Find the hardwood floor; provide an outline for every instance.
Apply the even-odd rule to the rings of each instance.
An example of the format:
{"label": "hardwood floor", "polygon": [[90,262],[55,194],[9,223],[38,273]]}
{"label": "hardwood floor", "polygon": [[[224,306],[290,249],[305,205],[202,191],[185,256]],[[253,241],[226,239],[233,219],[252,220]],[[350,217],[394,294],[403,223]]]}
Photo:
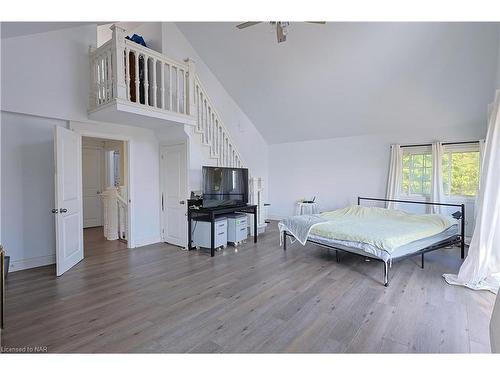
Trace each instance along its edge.
{"label": "hardwood floor", "polygon": [[3,345],[9,347],[46,346],[49,352],[353,352],[489,352],[488,323],[494,300],[494,294],[446,285],[441,273],[457,271],[460,264],[458,248],[437,251],[426,256],[426,269],[419,268],[419,257],[393,264],[390,285],[387,289],[381,284],[382,266],[377,262],[367,262],[358,257],[342,253],[341,263],[336,263],[334,252],[312,245],[292,244],[285,253],[280,249],[276,223],[261,237],[256,245],[250,241],[236,250],[230,247],[211,258],[206,251],[187,251],[163,243],[129,250],[122,242],[106,242],[98,230],[85,230],[86,258],[60,278],[55,278],[55,266],[50,266],[8,274],[6,325]]}

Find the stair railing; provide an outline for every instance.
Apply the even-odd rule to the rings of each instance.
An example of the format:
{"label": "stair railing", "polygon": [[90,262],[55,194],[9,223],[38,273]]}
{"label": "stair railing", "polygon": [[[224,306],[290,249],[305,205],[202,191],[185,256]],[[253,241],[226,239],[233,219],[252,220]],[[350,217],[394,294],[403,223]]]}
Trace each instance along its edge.
{"label": "stair railing", "polygon": [[244,167],[243,159],[235,147],[228,130],[224,125],[212,102],[207,93],[197,74],[194,81],[194,103],[197,115],[197,122],[195,131],[201,135],[202,144],[208,146],[210,150],[210,156],[217,159],[218,166],[237,167]]}
{"label": "stair railing", "polygon": [[106,105],[115,100],[129,103],[156,111],[163,111],[196,118],[195,132],[201,134],[201,143],[209,148],[210,157],[216,159],[219,166],[238,167],[244,167],[243,160],[229,133],[195,70],[195,65],[193,61],[188,59],[182,63],[168,58],[162,54],[127,39],[125,29],[113,24],[112,28],[112,38],[97,49],[91,49],[89,54],[90,62],[90,75],[91,81],[89,99],[89,109],[93,110]]}

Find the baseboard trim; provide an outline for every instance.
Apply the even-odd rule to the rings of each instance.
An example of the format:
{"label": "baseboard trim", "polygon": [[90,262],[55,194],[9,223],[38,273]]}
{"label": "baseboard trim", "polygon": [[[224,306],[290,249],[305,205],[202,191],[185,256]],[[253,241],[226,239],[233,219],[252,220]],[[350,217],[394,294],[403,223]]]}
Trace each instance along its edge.
{"label": "baseboard trim", "polygon": [[285,217],[286,216],[276,215],[268,215],[267,219],[272,220],[274,220],[279,221],[284,219]]}
{"label": "baseboard trim", "polygon": [[145,238],[139,239],[134,241],[133,247],[135,248],[145,246],[162,242],[162,241],[161,237],[154,237],[150,238]]}
{"label": "baseboard trim", "polygon": [[13,260],[10,261],[9,272],[14,272],[32,268],[55,264],[56,260],[55,254],[51,255],[43,256],[25,259]]}

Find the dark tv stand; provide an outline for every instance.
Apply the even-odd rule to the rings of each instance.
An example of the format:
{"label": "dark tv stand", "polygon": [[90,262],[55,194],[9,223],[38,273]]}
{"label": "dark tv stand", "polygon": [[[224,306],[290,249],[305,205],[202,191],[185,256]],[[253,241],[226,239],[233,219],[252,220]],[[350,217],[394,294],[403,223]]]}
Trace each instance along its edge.
{"label": "dark tv stand", "polygon": [[254,220],[254,243],[257,243],[257,205],[244,205],[242,206],[222,206],[210,207],[188,208],[187,216],[188,224],[188,250],[195,249],[192,246],[192,232],[191,223],[192,219],[201,218],[208,219],[211,224],[211,257],[213,257],[215,253],[214,243],[215,221],[217,216],[222,216],[231,213],[246,213],[253,214]]}

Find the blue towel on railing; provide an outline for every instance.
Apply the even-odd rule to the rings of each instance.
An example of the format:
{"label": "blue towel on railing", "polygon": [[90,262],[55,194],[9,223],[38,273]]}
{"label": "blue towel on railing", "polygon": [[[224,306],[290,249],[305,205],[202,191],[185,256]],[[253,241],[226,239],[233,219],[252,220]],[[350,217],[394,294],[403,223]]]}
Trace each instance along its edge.
{"label": "blue towel on railing", "polygon": [[132,37],[126,36],[126,39],[130,40],[145,47],[147,47],[147,46],[142,36],[135,34],[133,34]]}

